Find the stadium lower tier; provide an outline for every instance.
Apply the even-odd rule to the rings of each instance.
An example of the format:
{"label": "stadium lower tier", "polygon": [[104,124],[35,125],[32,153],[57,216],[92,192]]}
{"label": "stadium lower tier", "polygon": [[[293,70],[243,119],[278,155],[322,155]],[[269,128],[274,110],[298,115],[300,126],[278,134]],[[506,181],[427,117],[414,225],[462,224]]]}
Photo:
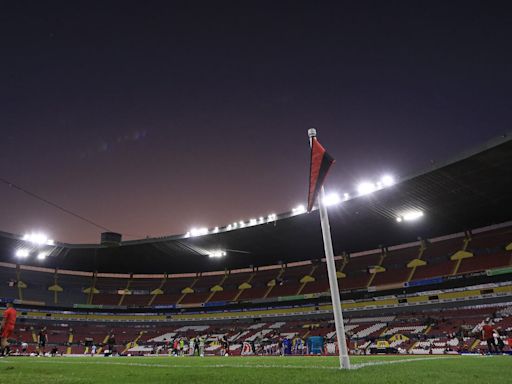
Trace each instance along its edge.
{"label": "stadium lower tier", "polygon": [[[232,355],[336,354],[336,334],[331,314],[312,318],[305,316],[276,318],[270,321],[258,319],[223,322],[191,322],[178,324],[166,323],[115,323],[78,321],[68,322],[30,319],[20,315],[12,341],[12,352],[22,354],[47,353],[51,351],[61,354],[98,354],[111,353],[125,355],[192,355],[196,354],[215,355],[228,353]],[[491,320],[495,333],[497,352],[512,352],[512,303],[504,302],[499,304],[434,308],[419,312],[387,311],[378,316],[374,310],[364,316],[350,316],[345,319],[346,336],[351,354],[389,353],[414,354],[442,354],[466,352],[486,353],[489,345],[481,336],[482,325]],[[38,347],[38,332],[43,327],[47,327],[48,341],[44,349]]]}
{"label": "stadium lower tier", "polygon": [[[32,303],[49,306],[67,306],[80,305],[114,307],[159,307],[164,306],[180,308],[207,306],[220,306],[225,304],[261,301],[279,301],[283,298],[307,298],[327,294],[329,287],[325,262],[321,260],[313,260],[283,265],[276,265],[263,268],[178,275],[128,275],[59,270],[5,263],[0,263],[0,297],[15,299],[19,302]],[[342,292],[372,292],[407,288],[431,284],[439,284],[460,276],[487,275],[491,276],[512,272],[512,226],[508,223],[501,225],[458,234],[350,255],[341,255],[336,258],[337,275]]]}

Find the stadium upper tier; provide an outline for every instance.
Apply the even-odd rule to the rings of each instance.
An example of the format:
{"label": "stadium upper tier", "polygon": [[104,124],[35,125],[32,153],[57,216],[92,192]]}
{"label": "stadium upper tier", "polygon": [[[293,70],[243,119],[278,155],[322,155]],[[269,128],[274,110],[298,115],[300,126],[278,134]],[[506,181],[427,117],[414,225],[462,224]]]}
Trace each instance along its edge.
{"label": "stadium upper tier", "polygon": [[[186,274],[114,274],[50,269],[9,263],[0,263],[0,297],[13,298],[29,304],[34,303],[50,306],[93,305],[135,307],[151,307],[166,306],[179,308],[205,306],[223,306],[233,303],[275,301],[316,298],[328,295],[329,288],[325,263],[322,259],[286,264],[276,264],[258,268]],[[355,293],[397,290],[419,286],[425,288],[431,284],[441,288],[443,282],[450,282],[458,276],[501,276],[510,278],[512,269],[512,223],[507,223],[494,226],[396,246],[336,257],[337,273],[344,299]]]}
{"label": "stadium upper tier", "polygon": [[[428,171],[398,181],[393,185],[362,196],[357,195],[329,208],[335,254],[351,253],[415,241],[419,237],[426,239],[512,220],[512,141],[506,136],[476,152],[462,156],[452,162],[441,165],[437,163]],[[43,246],[32,246],[20,236],[0,232],[0,261],[61,269],[120,273],[178,273],[229,270],[275,264],[318,259],[324,257],[318,212],[304,213],[293,211],[275,216],[266,212],[264,217],[237,223],[237,227],[230,225],[183,235],[123,242],[117,247],[57,243]],[[403,276],[387,273],[376,275],[376,282],[380,284],[409,278],[406,270]],[[445,273],[452,265],[446,264],[435,271],[430,267],[420,269],[425,276]],[[423,217],[416,221],[396,221],[411,211],[423,212]],[[365,284],[364,278],[347,277],[347,284]],[[16,253],[21,256],[29,255],[22,260],[16,258]],[[224,257],[209,257],[217,253]],[[36,258],[41,251],[45,257]],[[210,296],[207,292],[203,300]]]}

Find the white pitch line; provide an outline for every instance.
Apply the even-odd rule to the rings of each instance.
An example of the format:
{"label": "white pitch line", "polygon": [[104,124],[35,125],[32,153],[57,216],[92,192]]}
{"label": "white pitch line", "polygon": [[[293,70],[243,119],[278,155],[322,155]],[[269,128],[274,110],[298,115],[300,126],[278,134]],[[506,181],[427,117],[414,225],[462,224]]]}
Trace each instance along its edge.
{"label": "white pitch line", "polygon": [[[77,361],[33,360],[32,363],[47,364],[68,364],[109,365],[128,366],[141,367],[168,368],[205,368],[209,369],[214,368],[242,368],[295,369],[308,369],[331,370],[339,370],[339,367],[331,366],[305,365],[275,364],[209,364],[203,365],[179,364],[162,364],[156,363],[154,364],[146,363],[107,361]],[[423,358],[412,358],[383,361],[376,361],[364,363],[353,364],[351,369],[356,370],[367,367],[393,364],[410,363],[420,361],[436,360],[454,358],[452,357],[425,357]],[[18,363],[17,359],[9,359],[8,361],[0,360],[0,362],[9,363]]]}
{"label": "white pitch line", "polygon": [[408,363],[418,361],[437,360],[453,358],[457,356],[442,356],[444,357],[438,356],[440,357],[432,357],[414,358],[394,360],[384,361],[376,361],[357,364],[352,364],[352,369],[359,369],[372,366],[387,365],[393,364]]}
{"label": "white pitch line", "polygon": [[[101,362],[97,361],[66,361],[62,360],[58,361],[42,360],[34,360],[33,363],[48,364],[68,364],[103,365],[113,365],[124,366],[145,367],[168,368],[249,368],[275,368],[298,369],[310,369],[308,368],[319,369],[335,370],[339,367],[319,366],[282,365],[276,364],[208,364],[204,365],[176,364],[161,364],[157,363],[153,364],[147,363],[135,363],[108,361]],[[14,359],[8,361],[11,363],[19,363],[21,360]]]}

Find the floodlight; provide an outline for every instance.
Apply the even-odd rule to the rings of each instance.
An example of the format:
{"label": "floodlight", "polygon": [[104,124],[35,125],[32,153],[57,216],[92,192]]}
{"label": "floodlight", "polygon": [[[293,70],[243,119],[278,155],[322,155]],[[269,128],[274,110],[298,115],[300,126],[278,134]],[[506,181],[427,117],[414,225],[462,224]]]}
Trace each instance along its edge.
{"label": "floodlight", "polygon": [[358,185],[357,190],[360,196],[361,195],[366,195],[371,193],[375,191],[376,189],[376,185],[370,182],[363,182]]}
{"label": "floodlight", "polygon": [[212,250],[208,252],[208,256],[211,258],[219,258],[225,256],[226,256],[226,252],[222,250]]}
{"label": "floodlight", "polygon": [[410,211],[403,214],[403,219],[406,221],[412,221],[416,220],[420,218],[424,215],[422,211]]}
{"label": "floodlight", "polygon": [[292,209],[292,213],[295,214],[301,214],[306,212],[306,208],[301,204],[296,207]]}
{"label": "floodlight", "polygon": [[23,240],[30,242],[37,245],[54,245],[54,240],[48,238],[46,234],[40,233],[29,233],[31,234],[26,234],[23,236]]}
{"label": "floodlight", "polygon": [[347,200],[351,197],[350,196],[349,193],[344,193],[344,199]]}
{"label": "floodlight", "polygon": [[264,223],[264,217],[260,217],[259,219],[259,223]]}
{"label": "floodlight", "polygon": [[424,213],[421,211],[408,211],[399,216],[396,218],[397,222],[408,221],[413,221],[417,220],[422,217],[423,217]]}
{"label": "floodlight", "polygon": [[208,234],[208,229],[205,227],[201,227],[203,228],[192,228],[189,233],[191,234],[189,235],[193,237],[200,236]]}
{"label": "floodlight", "polygon": [[17,257],[21,258],[25,258],[29,256],[29,250],[27,249],[18,249],[15,254]]}
{"label": "floodlight", "polygon": [[218,233],[219,231],[219,227],[215,227],[213,231],[213,233]]}
{"label": "floodlight", "polygon": [[251,218],[249,221],[250,226],[251,225],[255,225],[257,224],[257,220],[255,218]]}
{"label": "floodlight", "polygon": [[226,231],[227,229],[228,231],[232,229],[232,224],[230,224],[226,227]]}
{"label": "floodlight", "polygon": [[394,177],[390,175],[384,175],[381,177],[381,181],[384,186],[387,187],[394,185],[395,183]]}
{"label": "floodlight", "polygon": [[47,239],[47,237],[43,234],[33,234],[32,237],[31,241],[37,244],[42,245],[46,243]]}
{"label": "floodlight", "polygon": [[245,225],[244,221],[239,221],[239,224],[241,228],[245,227]]}
{"label": "floodlight", "polygon": [[40,252],[39,254],[38,252],[37,259],[40,260],[44,260],[47,256],[48,255],[47,252]]}
{"label": "floodlight", "polygon": [[339,204],[341,201],[341,200],[340,196],[336,193],[330,193],[324,197],[323,202],[325,206],[330,206]]}

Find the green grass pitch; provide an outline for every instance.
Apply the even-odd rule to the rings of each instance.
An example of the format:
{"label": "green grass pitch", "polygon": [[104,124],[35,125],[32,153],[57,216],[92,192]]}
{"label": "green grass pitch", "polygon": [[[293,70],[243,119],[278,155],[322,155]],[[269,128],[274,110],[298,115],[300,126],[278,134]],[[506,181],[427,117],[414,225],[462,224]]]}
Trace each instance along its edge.
{"label": "green grass pitch", "polygon": [[146,358],[128,357],[84,357],[74,358],[68,357],[48,358],[8,357],[0,360],[0,382],[33,384],[38,383],[92,383],[96,384],[109,383],[175,383],[186,384],[205,383],[240,384],[263,383],[307,383],[312,384],[335,383],[430,383],[504,383],[511,382],[512,366],[512,356],[449,356],[445,357],[425,356],[418,357],[398,356],[352,357],[351,361],[355,369],[344,371],[337,370],[338,359],[334,357],[151,357]]}

